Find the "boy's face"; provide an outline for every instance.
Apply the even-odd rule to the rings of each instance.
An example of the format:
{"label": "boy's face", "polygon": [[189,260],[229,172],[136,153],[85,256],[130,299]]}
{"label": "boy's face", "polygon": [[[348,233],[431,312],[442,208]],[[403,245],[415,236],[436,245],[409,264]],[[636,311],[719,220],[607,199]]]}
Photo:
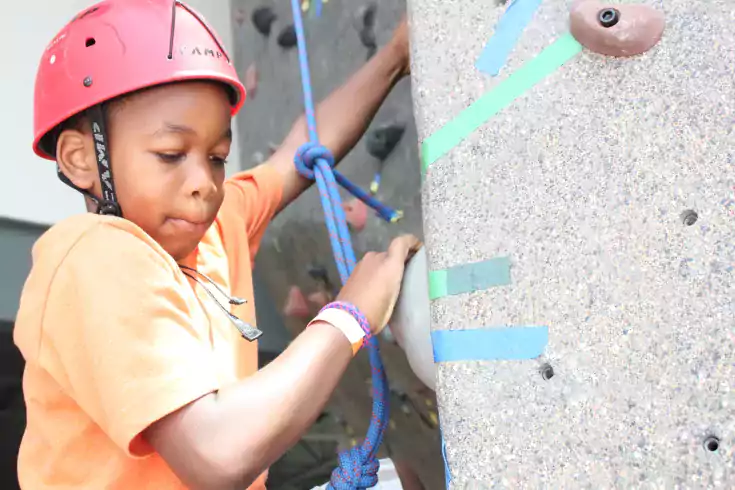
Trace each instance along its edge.
{"label": "boy's face", "polygon": [[[125,218],[135,223],[150,235],[176,260],[181,260],[192,252],[214,220],[224,197],[225,160],[229,153],[231,142],[231,105],[223,87],[208,82],[186,82],[154,88],[125,98],[108,111],[108,133],[111,163],[117,196]],[[62,133],[57,146],[57,158],[62,171],[77,185],[100,195],[99,181],[92,139],[89,131],[83,132],[81,141],[78,131],[69,130]]]}

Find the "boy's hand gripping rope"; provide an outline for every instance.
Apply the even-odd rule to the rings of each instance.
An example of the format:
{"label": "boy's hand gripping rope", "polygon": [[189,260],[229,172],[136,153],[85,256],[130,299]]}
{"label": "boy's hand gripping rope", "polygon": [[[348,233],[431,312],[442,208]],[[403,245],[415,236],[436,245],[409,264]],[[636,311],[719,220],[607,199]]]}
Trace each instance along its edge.
{"label": "boy's hand gripping rope", "polygon": [[[394,221],[400,217],[399,213],[385,206],[354,185],[333,169],[334,159],[329,150],[319,144],[317,132],[304,30],[299,0],[291,0],[297,41],[307,124],[310,142],[300,147],[295,156],[296,167],[303,177],[315,180],[319,191],[331,244],[342,284],[346,282],[355,265],[356,261],[337,185],[339,183],[354,195],[376,210],[385,220]],[[328,490],[360,490],[374,487],[378,482],[377,475],[379,468],[376,453],[383,439],[389,417],[389,407],[387,398],[388,386],[377,339],[373,336],[367,344],[372,373],[373,413],[366,437],[362,444],[339,454],[339,466],[332,474]]]}

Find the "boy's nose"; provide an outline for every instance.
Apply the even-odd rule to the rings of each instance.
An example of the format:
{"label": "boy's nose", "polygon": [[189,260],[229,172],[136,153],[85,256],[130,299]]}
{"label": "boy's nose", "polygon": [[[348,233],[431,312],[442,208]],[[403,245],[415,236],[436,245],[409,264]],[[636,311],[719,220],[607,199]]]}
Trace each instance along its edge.
{"label": "boy's nose", "polygon": [[212,195],[217,192],[217,186],[215,178],[213,165],[207,158],[191,158],[187,171],[185,189],[187,194],[189,194],[193,197],[206,200]]}

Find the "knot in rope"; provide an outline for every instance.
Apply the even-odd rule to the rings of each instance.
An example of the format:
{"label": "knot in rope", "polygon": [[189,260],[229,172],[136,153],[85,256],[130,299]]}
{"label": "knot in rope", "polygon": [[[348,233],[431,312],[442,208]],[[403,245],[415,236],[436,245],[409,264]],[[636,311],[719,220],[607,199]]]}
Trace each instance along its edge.
{"label": "knot in rope", "polygon": [[330,490],[361,490],[374,487],[378,482],[379,462],[373,457],[361,446],[356,446],[349,450],[339,453],[339,466],[333,471],[328,488]]}
{"label": "knot in rope", "polygon": [[303,177],[310,180],[315,180],[314,169],[320,159],[328,165],[330,169],[334,167],[335,161],[333,156],[329,149],[318,143],[308,142],[298,148],[294,157],[294,162],[298,172]]}

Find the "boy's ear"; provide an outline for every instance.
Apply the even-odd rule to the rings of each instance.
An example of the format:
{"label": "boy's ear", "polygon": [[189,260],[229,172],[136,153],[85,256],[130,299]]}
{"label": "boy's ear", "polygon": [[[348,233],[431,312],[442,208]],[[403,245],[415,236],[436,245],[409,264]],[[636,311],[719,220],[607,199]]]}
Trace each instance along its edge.
{"label": "boy's ear", "polygon": [[75,129],[67,129],[62,131],[58,139],[56,157],[58,166],[65,176],[75,185],[81,189],[92,191],[98,179],[98,172],[96,163],[94,147],[91,135]]}

